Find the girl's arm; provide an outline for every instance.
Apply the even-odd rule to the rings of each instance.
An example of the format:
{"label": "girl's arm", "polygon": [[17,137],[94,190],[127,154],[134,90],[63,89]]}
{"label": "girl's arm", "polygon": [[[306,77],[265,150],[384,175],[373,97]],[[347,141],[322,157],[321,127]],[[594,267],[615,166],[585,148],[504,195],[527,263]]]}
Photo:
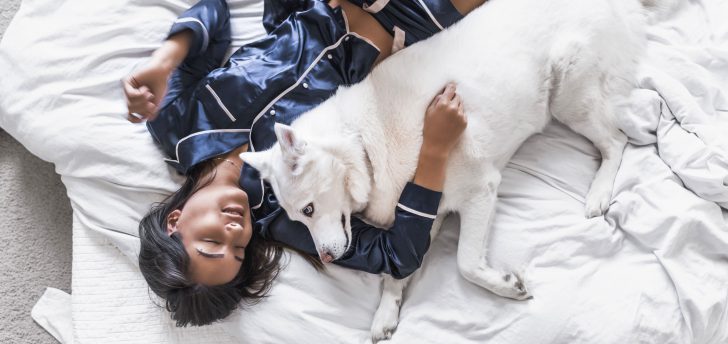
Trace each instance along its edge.
{"label": "girl's arm", "polygon": [[127,102],[129,120],[136,123],[145,120],[155,120],[161,104],[167,92],[167,84],[170,74],[186,59],[193,59],[207,52],[211,41],[215,39],[219,30],[228,30],[229,10],[225,1],[213,0],[201,0],[184,12],[180,16],[173,24],[167,37],[160,48],[154,51],[150,59],[140,68],[122,80],[123,87]]}
{"label": "girl's arm", "polygon": [[456,93],[455,84],[448,84],[443,92],[435,98],[427,109],[423,131],[423,142],[420,152],[418,165],[413,182],[407,184],[401,195],[397,206],[394,226],[385,232],[358,219],[352,217],[352,249],[342,258],[334,263],[347,267],[374,273],[388,273],[397,278],[405,278],[419,268],[430,243],[430,233],[439,205],[449,154],[458,142],[467,125],[467,121],[460,98]]}
{"label": "girl's arm", "polygon": [[[445,175],[446,163],[452,149],[457,143],[467,124],[460,99],[456,94],[454,85],[450,83],[443,92],[434,99],[426,112],[423,135],[423,141],[414,180],[406,185],[400,196],[396,211],[394,224],[388,231],[369,225],[355,217],[351,218],[352,241],[350,250],[334,263],[345,267],[372,273],[387,273],[396,278],[405,278],[419,268],[430,243],[430,233],[440,201]],[[289,220],[283,211],[269,223],[264,224],[261,233],[266,238],[276,240],[298,248],[312,255],[318,256],[308,230],[302,223]]]}
{"label": "girl's arm", "polygon": [[446,164],[450,153],[459,140],[460,136],[467,125],[467,120],[460,97],[456,93],[456,85],[450,82],[441,94],[435,97],[426,112],[423,133],[423,142],[419,156],[418,164],[414,179],[414,183],[431,190],[441,192],[444,183]]}
{"label": "girl's arm", "polygon": [[[188,54],[193,37],[192,31],[185,30],[171,36],[154,52],[149,60],[145,65],[122,80],[128,111],[128,120],[135,123],[145,120],[153,120],[156,116],[160,104],[166,93],[168,79],[171,74]],[[140,118],[132,114],[137,114]]]}

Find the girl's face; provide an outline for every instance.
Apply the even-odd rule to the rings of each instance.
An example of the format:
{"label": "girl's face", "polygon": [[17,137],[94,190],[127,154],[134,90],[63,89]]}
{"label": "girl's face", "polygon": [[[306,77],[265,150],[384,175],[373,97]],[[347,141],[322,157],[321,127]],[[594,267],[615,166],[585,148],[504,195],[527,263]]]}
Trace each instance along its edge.
{"label": "girl's face", "polygon": [[182,209],[173,210],[167,217],[167,233],[171,236],[175,231],[181,235],[184,246],[190,258],[189,275],[192,280],[203,285],[214,286],[228,283],[237,275],[245,258],[245,249],[251,239],[252,233],[252,227],[247,195],[244,191],[237,187],[213,183],[200,189],[191,196]]}

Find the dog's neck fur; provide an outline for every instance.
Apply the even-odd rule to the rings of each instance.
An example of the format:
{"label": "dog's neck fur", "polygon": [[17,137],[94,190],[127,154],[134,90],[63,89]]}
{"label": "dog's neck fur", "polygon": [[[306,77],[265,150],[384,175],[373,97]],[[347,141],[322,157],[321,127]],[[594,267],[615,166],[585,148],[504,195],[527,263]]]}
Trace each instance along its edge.
{"label": "dog's neck fur", "polygon": [[[355,86],[355,90],[348,88],[341,88],[336,95],[325,102],[319,108],[304,116],[294,123],[295,129],[306,131],[309,137],[324,137],[330,149],[359,180],[369,183],[370,189],[366,200],[355,205],[353,212],[362,214],[367,222],[379,226],[387,226],[393,222],[393,208],[397,202],[399,194],[408,180],[413,176],[416,164],[408,168],[399,161],[389,161],[406,147],[388,147],[387,142],[404,142],[400,140],[385,139],[384,135],[393,135],[392,130],[387,130],[388,122],[385,116],[379,115],[381,105],[376,101],[377,95],[370,80],[366,79]],[[416,141],[403,141],[419,145]],[[336,114],[337,118],[331,118],[331,114]]]}

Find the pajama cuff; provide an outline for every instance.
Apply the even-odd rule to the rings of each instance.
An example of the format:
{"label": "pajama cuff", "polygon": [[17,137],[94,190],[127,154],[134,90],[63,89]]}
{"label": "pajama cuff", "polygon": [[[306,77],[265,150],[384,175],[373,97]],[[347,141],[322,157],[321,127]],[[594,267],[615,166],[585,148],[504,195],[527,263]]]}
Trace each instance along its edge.
{"label": "pajama cuff", "polygon": [[435,219],[439,205],[442,193],[428,189],[413,183],[409,182],[405,187],[401,195],[397,206],[399,209],[418,216],[431,219]]}
{"label": "pajama cuff", "polygon": [[185,30],[191,30],[195,36],[190,47],[189,56],[201,54],[206,50],[210,39],[208,30],[202,22],[198,18],[190,17],[181,17],[176,20],[171,28],[167,38]]}

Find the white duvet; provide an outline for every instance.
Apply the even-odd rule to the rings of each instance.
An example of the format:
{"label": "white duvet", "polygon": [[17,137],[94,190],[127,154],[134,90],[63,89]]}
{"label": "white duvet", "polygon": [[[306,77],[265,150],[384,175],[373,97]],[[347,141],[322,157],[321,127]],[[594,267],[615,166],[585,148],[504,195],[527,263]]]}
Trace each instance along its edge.
{"label": "white duvet", "polygon": [[[676,15],[650,27],[648,57],[638,76],[641,86],[618,113],[629,140],[617,179],[611,208],[603,218],[584,219],[583,200],[600,158],[592,144],[555,122],[544,133],[530,138],[505,169],[489,253],[493,265],[523,269],[534,300],[522,302],[499,298],[461,279],[455,264],[457,216],[449,217],[405,295],[400,324],[391,343],[728,343],[728,177],[728,2],[721,0],[691,0]],[[135,264],[137,223],[150,204],[176,189],[181,179],[166,165],[143,125],[127,123],[119,80],[158,46],[175,16],[191,4],[187,1],[83,0],[25,0],[0,44],[0,125],[38,157],[54,163],[66,186],[74,210],[71,318],[50,316],[42,322],[48,328],[70,329],[57,337],[66,343],[356,343],[368,341],[369,327],[380,296],[379,277],[335,267],[320,275],[294,254],[266,300],[215,325],[202,328],[176,329],[166,313],[154,305]],[[236,46],[261,36],[262,2],[254,0],[231,1]]]}

